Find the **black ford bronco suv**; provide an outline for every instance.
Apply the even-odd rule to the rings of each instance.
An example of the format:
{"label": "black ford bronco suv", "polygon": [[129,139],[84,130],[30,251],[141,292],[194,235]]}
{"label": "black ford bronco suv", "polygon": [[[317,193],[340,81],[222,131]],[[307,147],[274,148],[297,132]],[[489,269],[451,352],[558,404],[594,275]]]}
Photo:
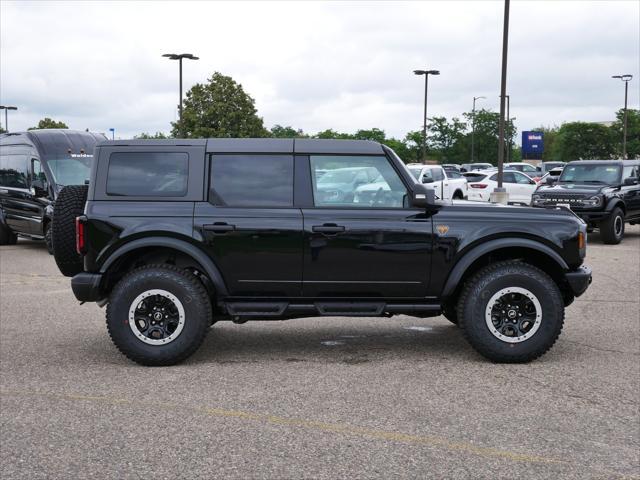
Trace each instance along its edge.
{"label": "black ford bronco suv", "polygon": [[589,230],[599,228],[604,244],[619,244],[624,237],[625,223],[634,224],[640,223],[640,160],[618,160],[602,161],[590,160],[588,161],[576,161],[568,163],[557,181],[549,177],[549,184],[540,186],[532,196],[532,205],[541,207],[563,205],[571,209],[586,222]]}
{"label": "black ford bronco suv", "polygon": [[196,351],[215,321],[273,320],[317,316],[391,316],[400,313],[424,318],[443,314],[460,327],[473,347],[485,357],[498,362],[527,362],[540,356],[553,345],[563,328],[564,308],[587,289],[592,271],[582,265],[586,249],[586,225],[567,208],[546,209],[435,201],[433,192],[416,180],[391,149],[371,141],[297,139],[112,140],[97,145],[89,186],[67,187],[60,195],[53,217],[61,236],[54,238],[56,262],[71,281],[76,299],[107,305],[107,329],[117,348],[132,360],[145,365],[168,365],[180,362]]}
{"label": "black ford bronco suv", "polygon": [[63,129],[47,129],[0,134],[0,244],[16,244],[18,236],[45,240],[49,253],[53,252],[51,222],[53,214],[53,204],[60,190],[67,185],[82,185],[88,180],[95,144],[107,139],[101,134]]}

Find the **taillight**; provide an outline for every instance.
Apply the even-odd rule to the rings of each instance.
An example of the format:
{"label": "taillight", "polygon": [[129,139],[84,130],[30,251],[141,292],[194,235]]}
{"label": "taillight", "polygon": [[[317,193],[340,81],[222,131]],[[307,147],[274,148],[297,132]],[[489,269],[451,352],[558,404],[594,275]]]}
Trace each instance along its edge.
{"label": "taillight", "polygon": [[483,189],[487,187],[489,185],[485,184],[473,183],[468,185],[470,186],[470,187],[478,189]]}
{"label": "taillight", "polygon": [[79,216],[80,217],[76,217],[76,250],[79,255],[83,255],[86,253],[85,234],[85,223],[83,217]]}

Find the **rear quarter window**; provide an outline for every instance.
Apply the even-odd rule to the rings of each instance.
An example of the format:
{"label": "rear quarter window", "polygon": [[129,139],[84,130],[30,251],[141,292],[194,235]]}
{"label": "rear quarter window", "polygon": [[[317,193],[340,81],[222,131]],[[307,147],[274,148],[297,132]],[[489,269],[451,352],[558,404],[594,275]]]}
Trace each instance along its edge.
{"label": "rear quarter window", "polygon": [[107,195],[118,196],[179,197],[185,196],[187,192],[188,180],[188,165],[189,157],[187,153],[173,152],[117,152],[110,155],[109,160],[106,188]]}

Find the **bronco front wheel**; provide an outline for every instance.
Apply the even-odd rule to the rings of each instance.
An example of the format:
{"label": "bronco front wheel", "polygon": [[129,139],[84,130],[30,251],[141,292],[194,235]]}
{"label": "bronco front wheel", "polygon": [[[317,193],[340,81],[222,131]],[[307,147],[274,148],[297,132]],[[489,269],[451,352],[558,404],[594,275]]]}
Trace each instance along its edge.
{"label": "bronco front wheel", "polygon": [[528,362],[542,355],[552,347],[562,330],[564,319],[564,305],[561,293],[553,279],[544,272],[533,266],[519,261],[504,261],[483,268],[467,281],[458,304],[458,315],[459,325],[470,344],[481,354],[492,361],[510,363]]}

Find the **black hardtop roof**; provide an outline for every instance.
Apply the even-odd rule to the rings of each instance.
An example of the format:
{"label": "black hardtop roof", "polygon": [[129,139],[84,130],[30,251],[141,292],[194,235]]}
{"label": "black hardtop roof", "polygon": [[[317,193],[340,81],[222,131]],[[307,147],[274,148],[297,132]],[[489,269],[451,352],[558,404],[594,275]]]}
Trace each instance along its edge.
{"label": "black hardtop roof", "polygon": [[77,131],[65,129],[43,129],[41,130],[32,130],[24,132],[13,132],[6,134],[0,135],[0,145],[4,146],[13,145],[33,145],[44,158],[62,155],[67,155],[70,153],[79,153],[92,154],[95,146],[106,138],[104,135],[96,133],[83,131]]}
{"label": "black hardtop roof", "polygon": [[106,141],[100,143],[98,146],[205,146],[207,153],[290,153],[313,154],[369,154],[374,155],[385,154],[382,145],[377,142],[365,140],[302,139],[244,138],[212,138],[210,139],[141,139]]}
{"label": "black hardtop roof", "polygon": [[640,165],[640,159],[634,160],[614,159],[616,160],[581,160],[571,161],[566,164],[568,165],[582,164],[591,165],[595,164],[624,165]]}

